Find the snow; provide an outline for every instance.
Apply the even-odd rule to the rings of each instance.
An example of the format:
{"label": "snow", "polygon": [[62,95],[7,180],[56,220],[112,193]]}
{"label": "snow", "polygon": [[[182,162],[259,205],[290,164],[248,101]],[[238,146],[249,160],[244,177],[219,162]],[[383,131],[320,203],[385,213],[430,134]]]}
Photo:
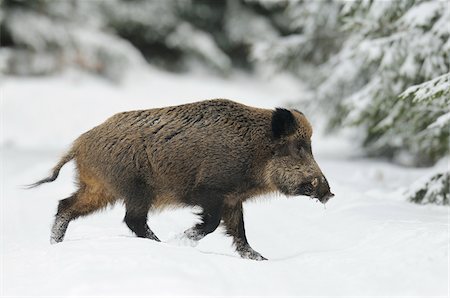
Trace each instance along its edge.
{"label": "snow", "polygon": [[[11,65],[16,64],[19,66],[10,66],[16,70],[12,72],[25,74],[54,72],[66,65],[74,65],[95,72],[101,72],[106,76],[112,79],[119,79],[119,72],[123,72],[128,67],[134,68],[145,62],[140,52],[128,41],[101,30],[99,24],[94,25],[92,20],[99,20],[95,15],[95,9],[91,8],[90,13],[92,14],[90,20],[81,20],[82,24],[73,22],[61,23],[62,18],[50,18],[41,12],[13,10],[7,20],[7,26],[11,33],[16,44],[26,45],[33,50],[31,55],[26,55],[25,46],[22,50],[23,54],[20,62],[13,61],[14,56],[8,57]],[[60,13],[67,10],[66,3],[60,3]],[[27,60],[32,60],[31,67]],[[55,4],[54,8],[59,7]]]}
{"label": "snow", "polygon": [[449,93],[450,87],[450,73],[447,73],[437,77],[418,85],[411,86],[403,92],[400,96],[404,98],[413,95],[415,101],[422,101],[436,96],[439,94],[445,95]]}
{"label": "snow", "polygon": [[432,22],[432,19],[440,15],[439,11],[445,10],[448,5],[445,1],[428,1],[430,2],[419,3],[415,6],[410,9],[401,17],[399,21],[403,26],[408,27],[425,27]]}
{"label": "snow", "polygon": [[[120,205],[71,223],[63,243],[49,245],[49,234],[58,200],[68,196],[74,189],[72,164],[67,165],[56,182],[26,191],[20,187],[45,176],[74,138],[118,111],[170,105],[210,98],[224,97],[260,107],[276,107],[302,93],[302,87],[284,76],[264,81],[238,74],[226,80],[200,74],[175,75],[153,70],[130,78],[118,86],[103,80],[73,72],[49,78],[23,78],[3,77],[1,83],[1,220],[1,294],[8,296],[189,296],[217,296],[240,295],[265,296],[375,296],[416,295],[425,296],[448,295],[449,235],[448,208],[434,205],[418,205],[407,202],[404,195],[409,185],[436,169],[403,168],[386,162],[358,157],[353,144],[336,136],[325,138],[316,130],[313,137],[313,149],[317,161],[326,175],[336,196],[324,206],[305,197],[288,198],[278,195],[253,200],[244,205],[247,236],[252,247],[270,260],[261,262],[240,259],[231,246],[231,239],[225,236],[222,228],[206,237],[195,247],[180,245],[179,235],[197,221],[190,208],[169,210],[149,215],[149,224],[162,243],[134,237],[122,221],[125,209]],[[448,160],[436,165],[448,169]]]}
{"label": "snow", "polygon": [[436,128],[444,128],[449,126],[450,122],[450,112],[446,112],[448,113],[444,114],[436,119],[436,121],[431,124],[427,127],[427,129]]}
{"label": "snow", "polygon": [[231,61],[228,57],[216,44],[212,36],[200,30],[197,30],[188,23],[183,23],[177,26],[176,30],[166,39],[167,43],[170,47],[183,49],[184,48],[189,50],[193,53],[195,53],[218,69],[224,72],[229,71],[231,67]]}

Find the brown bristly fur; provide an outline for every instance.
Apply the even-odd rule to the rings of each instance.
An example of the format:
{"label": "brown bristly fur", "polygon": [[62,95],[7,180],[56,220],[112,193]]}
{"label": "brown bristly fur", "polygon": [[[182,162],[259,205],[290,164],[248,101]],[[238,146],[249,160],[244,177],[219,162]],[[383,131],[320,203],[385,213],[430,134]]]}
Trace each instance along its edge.
{"label": "brown bristly fur", "polygon": [[[52,236],[55,242],[61,242],[69,221],[104,208],[118,200],[123,200],[127,211],[124,222],[139,236],[158,240],[146,223],[148,210],[160,210],[168,206],[200,206],[203,210],[201,223],[185,233],[192,239],[197,240],[214,230],[222,219],[228,231],[233,237],[241,256],[256,259],[264,259],[247,244],[243,224],[242,203],[252,197],[279,191],[288,195],[298,195],[300,187],[314,178],[323,176],[310,151],[311,125],[301,112],[282,109],[272,110],[255,108],[224,99],[218,99],[164,108],[133,111],[116,114],[98,126],[81,135],[74,143],[70,151],[55,168],[51,177],[39,181],[36,185],[55,180],[61,167],[70,160],[74,158],[77,166],[79,189],[74,195],[60,202]],[[329,187],[326,183],[322,191]]]}

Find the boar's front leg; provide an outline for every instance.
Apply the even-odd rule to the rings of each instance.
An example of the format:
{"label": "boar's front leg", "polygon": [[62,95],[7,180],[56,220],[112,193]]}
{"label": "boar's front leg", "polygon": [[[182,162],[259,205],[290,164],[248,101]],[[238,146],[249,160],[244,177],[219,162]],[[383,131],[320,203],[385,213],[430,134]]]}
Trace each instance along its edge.
{"label": "boar's front leg", "polygon": [[226,228],[227,234],[233,237],[233,242],[235,246],[237,251],[242,258],[256,260],[268,260],[260,254],[251,248],[247,240],[245,232],[243,216],[242,202],[238,202],[233,205],[225,205],[223,209],[223,213],[222,218],[224,224]]}
{"label": "boar's front leg", "polygon": [[203,198],[199,204],[203,210],[199,215],[201,216],[201,222],[189,229],[184,232],[184,235],[189,239],[196,242],[200,240],[210,233],[214,232],[219,225],[221,220],[223,200],[218,197],[211,199],[209,195],[207,196],[203,196],[199,195],[200,198]]}

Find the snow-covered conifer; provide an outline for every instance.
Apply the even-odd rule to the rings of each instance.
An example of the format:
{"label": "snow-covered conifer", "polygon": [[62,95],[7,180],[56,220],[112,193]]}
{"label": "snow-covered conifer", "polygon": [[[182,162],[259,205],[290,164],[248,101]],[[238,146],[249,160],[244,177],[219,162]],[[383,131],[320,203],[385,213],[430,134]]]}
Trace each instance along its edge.
{"label": "snow-covered conifer", "polygon": [[[331,121],[331,126],[358,125],[363,133],[363,143],[370,154],[387,156],[411,164],[427,165],[434,162],[443,156],[448,150],[448,126],[439,124],[445,122],[449,104],[448,95],[448,74],[450,70],[450,41],[450,8],[447,1],[410,1],[369,1],[348,2],[343,11],[345,25],[350,34],[339,53],[322,66],[322,72],[326,74],[326,79],[319,85],[315,94],[319,104],[338,111]],[[428,81],[428,83],[407,89],[413,85],[417,85]]]}

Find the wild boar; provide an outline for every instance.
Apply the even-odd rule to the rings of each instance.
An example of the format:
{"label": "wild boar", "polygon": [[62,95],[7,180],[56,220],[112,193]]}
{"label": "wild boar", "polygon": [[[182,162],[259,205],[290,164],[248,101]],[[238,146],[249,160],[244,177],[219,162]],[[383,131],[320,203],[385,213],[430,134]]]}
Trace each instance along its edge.
{"label": "wild boar", "polygon": [[55,180],[64,164],[73,159],[76,163],[78,188],[71,196],[60,201],[51,234],[51,243],[62,242],[70,221],[82,216],[86,216],[119,200],[123,201],[126,208],[125,223],[137,236],[160,241],[146,223],[149,211],[169,206],[201,206],[201,222],[185,231],[184,235],[191,240],[198,241],[216,229],[222,221],[236,248],[241,257],[256,260],[265,260],[263,256],[251,248],[246,238],[243,215],[243,202],[255,196],[273,192],[280,192],[288,196],[304,195],[318,198],[323,204],[333,196],[326,178],[314,159],[311,149],[312,126],[300,111],[280,108],[273,110],[252,107],[224,99],[216,99],[169,107],[118,113],[77,138],[68,152],[54,168],[51,176],[35,183],[32,187]]}

